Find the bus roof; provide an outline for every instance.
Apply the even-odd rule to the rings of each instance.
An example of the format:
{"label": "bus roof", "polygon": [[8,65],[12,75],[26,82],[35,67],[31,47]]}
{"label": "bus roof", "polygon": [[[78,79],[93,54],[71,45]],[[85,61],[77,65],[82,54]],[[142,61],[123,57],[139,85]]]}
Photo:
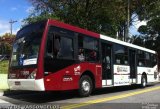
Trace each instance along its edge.
{"label": "bus roof", "polygon": [[108,36],[102,35],[100,33],[100,38],[107,41],[113,42],[118,44],[127,46],[128,47],[134,48],[140,50],[141,50],[155,54],[156,54],[156,52],[152,50],[142,47],[135,45],[131,43],[129,43],[119,40],[112,38]]}

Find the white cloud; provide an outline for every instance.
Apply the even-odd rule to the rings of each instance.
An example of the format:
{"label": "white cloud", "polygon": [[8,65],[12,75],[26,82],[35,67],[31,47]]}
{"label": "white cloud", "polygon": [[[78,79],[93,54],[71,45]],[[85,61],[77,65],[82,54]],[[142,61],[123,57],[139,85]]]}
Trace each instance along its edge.
{"label": "white cloud", "polygon": [[3,21],[0,21],[0,30],[4,29],[8,29],[8,27],[7,22]]}
{"label": "white cloud", "polygon": [[[4,35],[6,33],[10,33],[10,26],[9,21],[1,20],[0,21],[0,36]],[[15,34],[16,34],[19,29],[17,29],[13,28],[12,33]]]}
{"label": "white cloud", "polygon": [[23,21],[24,18],[20,18],[16,21],[21,25],[22,25]]}
{"label": "white cloud", "polygon": [[13,31],[13,34],[15,34],[21,29],[19,28],[15,28],[17,29],[13,29],[12,33]]}
{"label": "white cloud", "polygon": [[27,8],[26,11],[28,14],[32,13],[34,10],[34,8],[35,7],[31,6]]}
{"label": "white cloud", "polygon": [[147,23],[147,21],[138,21],[134,23],[135,27],[138,29],[140,26],[148,24]]}
{"label": "white cloud", "polygon": [[19,8],[14,7],[13,8],[12,6],[11,11],[15,11]]}
{"label": "white cloud", "polygon": [[2,35],[6,33],[9,33],[10,29],[10,27],[9,22],[0,20],[0,35]]}
{"label": "white cloud", "polygon": [[147,23],[147,21],[139,21],[137,16],[134,20],[135,22],[134,21],[131,27],[130,26],[130,31],[131,35],[139,35],[141,33],[138,32],[138,28],[143,25],[146,25]]}

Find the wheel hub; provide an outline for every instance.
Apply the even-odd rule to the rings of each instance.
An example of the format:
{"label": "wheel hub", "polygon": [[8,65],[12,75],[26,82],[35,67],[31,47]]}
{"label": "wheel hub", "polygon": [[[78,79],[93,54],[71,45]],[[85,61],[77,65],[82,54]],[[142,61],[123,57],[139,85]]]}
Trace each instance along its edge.
{"label": "wheel hub", "polygon": [[84,91],[89,92],[90,90],[90,83],[87,81],[83,81],[82,83],[82,87]]}
{"label": "wheel hub", "polygon": [[143,79],[143,86],[146,86],[146,81],[147,80]]}

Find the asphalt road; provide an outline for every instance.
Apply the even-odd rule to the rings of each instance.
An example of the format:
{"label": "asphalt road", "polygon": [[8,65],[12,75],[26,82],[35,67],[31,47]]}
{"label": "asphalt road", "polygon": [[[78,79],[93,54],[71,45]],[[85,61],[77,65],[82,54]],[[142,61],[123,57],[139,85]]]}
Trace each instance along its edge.
{"label": "asphalt road", "polygon": [[91,96],[83,98],[78,97],[76,91],[64,92],[44,92],[46,93],[40,92],[15,92],[12,94],[5,94],[5,96],[0,96],[0,99],[11,104],[18,105],[38,105],[49,104],[53,106],[60,108],[69,109],[75,108],[84,109],[160,109],[160,83],[158,83],[154,85],[151,85],[145,88],[141,88],[138,86],[129,86],[117,87],[101,89],[96,90]]}

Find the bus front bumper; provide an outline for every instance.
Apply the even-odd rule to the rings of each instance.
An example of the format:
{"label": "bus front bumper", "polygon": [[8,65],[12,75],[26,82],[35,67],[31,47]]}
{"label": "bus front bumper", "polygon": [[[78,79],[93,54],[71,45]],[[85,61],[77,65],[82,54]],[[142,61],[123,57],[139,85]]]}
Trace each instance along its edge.
{"label": "bus front bumper", "polygon": [[45,91],[44,82],[44,80],[42,79],[36,79],[38,80],[32,79],[8,79],[8,83],[10,90],[23,90],[38,91]]}

